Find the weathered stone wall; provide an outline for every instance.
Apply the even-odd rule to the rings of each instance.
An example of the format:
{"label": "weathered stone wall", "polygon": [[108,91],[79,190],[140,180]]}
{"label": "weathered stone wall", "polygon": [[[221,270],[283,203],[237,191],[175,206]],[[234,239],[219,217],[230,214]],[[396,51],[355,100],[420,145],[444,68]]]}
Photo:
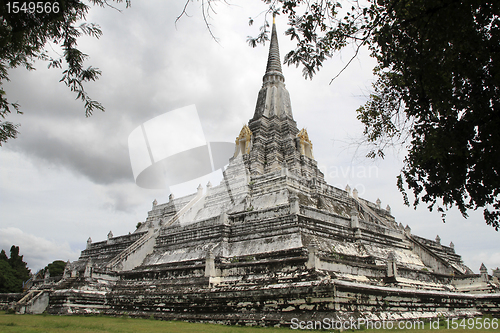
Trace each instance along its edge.
{"label": "weathered stone wall", "polygon": [[23,297],[23,293],[0,293],[0,311],[4,311],[8,309],[10,305],[17,302]]}
{"label": "weathered stone wall", "polygon": [[83,314],[104,313],[109,307],[106,303],[106,292],[104,291],[71,290],[67,289],[53,291],[50,295],[49,304],[47,312],[51,314]]}
{"label": "weathered stone wall", "polygon": [[208,278],[204,277],[187,279],[178,283],[171,280],[167,284],[165,279],[145,279],[139,284],[122,281],[108,294],[64,291],[55,292],[51,297],[51,313],[82,313],[99,312],[111,315],[124,315],[147,317],[152,315],[157,318],[235,324],[289,325],[294,317],[300,320],[322,320],[326,318],[341,320],[364,318],[372,320],[391,320],[489,314],[499,317],[500,295],[472,295],[443,292],[424,291],[372,286],[335,280],[314,278],[314,273],[303,271],[302,274],[295,274],[295,279],[278,281],[260,281],[256,283],[240,281],[234,284],[207,288]]}
{"label": "weathered stone wall", "polygon": [[[451,276],[437,274],[404,268],[398,268],[398,276],[384,286],[379,285],[385,278],[385,267],[364,262],[323,256],[319,252],[319,266],[336,265],[331,272],[305,268],[312,250],[298,249],[227,258],[211,257],[214,262],[211,274],[207,275],[207,259],[143,266],[137,269],[118,273],[112,281],[97,273],[91,278],[73,278],[72,284],[65,285],[61,282],[61,290],[54,291],[50,297],[49,312],[68,314],[102,313],[110,315],[124,315],[195,321],[216,322],[230,324],[289,325],[294,317],[300,320],[346,320],[350,318],[364,318],[372,320],[394,320],[441,316],[454,316],[490,314],[499,316],[500,294],[478,295],[443,291],[443,286],[450,285]],[[347,268],[351,270],[342,276],[342,269]],[[471,281],[478,277],[468,277]]]}
{"label": "weathered stone wall", "polygon": [[108,240],[99,242],[91,243],[89,248],[82,251],[79,260],[92,260],[96,263],[109,261],[119,254],[136,241],[143,236],[147,232],[138,232],[127,235],[116,237],[111,238]]}

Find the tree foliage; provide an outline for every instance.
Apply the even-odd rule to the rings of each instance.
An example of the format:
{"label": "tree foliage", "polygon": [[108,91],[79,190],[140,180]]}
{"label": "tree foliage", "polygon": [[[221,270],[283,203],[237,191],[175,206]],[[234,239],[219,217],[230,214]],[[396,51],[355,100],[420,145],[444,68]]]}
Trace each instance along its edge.
{"label": "tree foliage", "polygon": [[30,271],[27,267],[27,264],[23,260],[23,256],[19,256],[19,247],[13,245],[10,250],[10,258],[8,258],[4,250],[1,250],[0,255],[0,293],[11,293],[22,292],[22,288],[23,282],[29,279],[30,275]]}
{"label": "tree foliage", "polygon": [[[90,0],[88,6],[84,1],[76,0],[58,0],[49,2],[58,4],[57,10],[49,9],[30,11],[25,8],[29,8],[29,1],[17,1],[18,7],[26,10],[15,10],[12,6],[14,2],[9,1],[10,7],[4,1],[0,7],[0,117],[4,119],[12,112],[21,113],[19,104],[8,101],[5,91],[1,87],[4,82],[9,80],[9,70],[22,66],[28,70],[34,70],[34,61],[39,60],[48,61],[48,67],[63,69],[61,81],[76,94],[76,99],[80,99],[84,103],[86,117],[90,116],[95,110],[104,111],[104,107],[88,95],[84,88],[86,82],[97,80],[101,74],[100,70],[92,66],[84,67],[84,62],[89,56],[78,49],[78,38],[84,35],[100,38],[102,32],[97,24],[85,22],[87,13],[92,5],[105,6],[110,6],[106,0]],[[17,137],[19,125],[5,120],[0,120],[0,146],[9,139]],[[62,54],[56,58],[50,57],[46,48],[49,44],[60,47]],[[112,0],[119,3],[124,0]],[[125,0],[128,6],[131,0]]]}
{"label": "tree foliage", "polygon": [[[371,147],[368,157],[383,157],[385,148],[394,144],[403,145],[408,151],[397,184],[409,206],[408,189],[413,193],[415,206],[424,201],[430,210],[437,207],[444,219],[446,210],[456,205],[465,218],[469,210],[483,208],[485,221],[498,231],[500,215],[500,127],[500,2],[475,0],[369,0],[365,2],[281,0],[264,1],[270,5],[270,10],[287,16],[289,28],[286,32],[298,46],[286,54],[284,63],[302,66],[305,78],[311,78],[334,52],[350,44],[355,45],[357,50],[366,45],[379,63],[373,71],[377,79],[368,102],[357,110],[359,120],[363,123],[366,142]],[[257,37],[248,39],[252,46],[266,40],[261,32]]]}
{"label": "tree foliage", "polygon": [[65,267],[67,263],[64,261],[60,260],[56,260],[46,266],[43,270],[43,275],[48,270],[50,274],[51,277],[54,277],[63,275]]}

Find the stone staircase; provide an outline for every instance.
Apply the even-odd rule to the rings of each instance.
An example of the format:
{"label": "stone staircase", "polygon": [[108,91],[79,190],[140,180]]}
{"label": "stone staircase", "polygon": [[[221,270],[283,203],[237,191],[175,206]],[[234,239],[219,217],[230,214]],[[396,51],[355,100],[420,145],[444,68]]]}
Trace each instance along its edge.
{"label": "stone staircase", "polygon": [[30,290],[24,297],[17,302],[14,306],[16,313],[25,314],[25,313],[30,314],[39,314],[43,313],[46,309],[49,303],[49,291],[45,290]]}
{"label": "stone staircase", "polygon": [[178,221],[181,216],[187,212],[204,197],[202,188],[199,186],[197,195],[173,216],[166,222],[160,225],[158,229],[151,229],[144,235],[114,258],[105,266],[109,269],[119,271],[124,271],[131,270],[140,265],[141,265],[146,256],[153,252],[156,241],[161,229],[169,226]]}
{"label": "stone staircase", "polygon": [[[444,272],[448,274],[456,274],[461,275],[467,272],[465,271],[461,270],[460,271],[456,265],[452,265],[449,263],[453,262],[450,257],[448,261],[443,258],[444,250],[439,248],[436,246],[431,246],[423,241],[424,239],[414,235],[407,235],[407,239],[409,240],[412,247],[412,251],[421,257],[425,265],[432,268],[434,270]],[[460,260],[460,256],[455,256],[458,258],[452,258],[455,260]]]}
{"label": "stone staircase", "polygon": [[[362,209],[364,213],[365,213],[372,219],[374,223],[379,224],[391,229],[396,229],[397,225],[394,224],[396,223],[390,223],[387,221],[383,219],[362,200],[358,198],[353,197],[353,198],[359,205]],[[365,220],[369,220],[368,218]]]}

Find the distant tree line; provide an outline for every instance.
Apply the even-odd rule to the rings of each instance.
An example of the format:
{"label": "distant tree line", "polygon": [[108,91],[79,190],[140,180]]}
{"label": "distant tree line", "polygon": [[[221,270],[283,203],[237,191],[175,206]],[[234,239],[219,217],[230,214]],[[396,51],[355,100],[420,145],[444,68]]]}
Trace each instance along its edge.
{"label": "distant tree line", "polygon": [[[32,277],[31,270],[27,267],[27,263],[23,261],[23,256],[19,254],[19,247],[14,245],[10,248],[10,259],[6,254],[6,252],[2,249],[0,253],[0,293],[18,293],[23,291],[23,283]],[[44,278],[46,272],[48,271],[51,277],[62,276],[67,262],[60,260],[55,260],[44,268],[37,272],[35,278],[41,279]]]}
{"label": "distant tree line", "polygon": [[23,256],[19,254],[19,247],[14,245],[10,248],[10,258],[7,257],[6,252],[2,249],[0,253],[0,293],[11,293],[22,292],[23,281],[25,281],[29,279],[31,275],[30,269],[27,267],[27,263],[23,261]]}

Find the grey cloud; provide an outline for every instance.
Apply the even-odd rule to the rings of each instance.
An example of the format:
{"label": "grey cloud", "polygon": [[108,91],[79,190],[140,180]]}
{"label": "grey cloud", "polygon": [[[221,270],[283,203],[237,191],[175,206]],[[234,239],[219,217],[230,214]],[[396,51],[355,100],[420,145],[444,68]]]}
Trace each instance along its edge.
{"label": "grey cloud", "polygon": [[99,184],[106,184],[132,178],[130,163],[126,142],[118,139],[112,135],[113,127],[109,126],[106,130],[98,131],[92,124],[84,125],[86,118],[80,119],[65,120],[35,117],[24,118],[22,126],[23,131],[19,138],[9,143],[8,148],[21,152],[32,158],[45,161],[45,163],[59,165],[82,175]]}

